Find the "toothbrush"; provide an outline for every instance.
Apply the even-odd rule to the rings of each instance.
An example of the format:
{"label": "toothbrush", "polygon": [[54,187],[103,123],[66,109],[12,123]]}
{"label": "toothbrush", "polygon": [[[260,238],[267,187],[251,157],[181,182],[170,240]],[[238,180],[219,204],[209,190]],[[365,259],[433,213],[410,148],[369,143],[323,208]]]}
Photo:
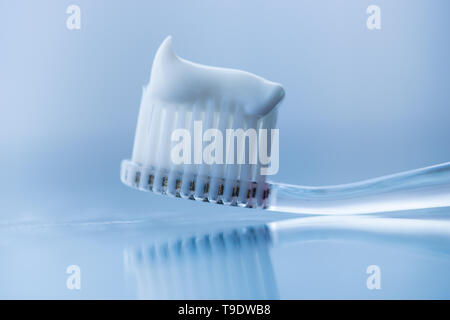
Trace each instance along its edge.
{"label": "toothbrush", "polygon": [[390,246],[407,246],[436,253],[448,255],[450,251],[450,221],[359,216],[355,217],[314,216],[291,219],[258,225],[212,231],[160,241],[151,241],[147,244],[125,248],[124,259],[125,270],[135,280],[139,298],[148,299],[277,299],[279,296],[272,258],[272,249],[299,243],[310,243],[316,241],[338,240],[356,243],[384,243]]}
{"label": "toothbrush", "polygon": [[[172,39],[169,35],[163,42],[154,57],[149,86],[144,86],[136,131],[132,159],[121,161],[121,181],[128,186],[142,190],[177,197],[214,203],[283,212],[310,214],[359,214],[450,206],[450,162],[411,171],[355,183],[334,186],[312,187],[283,184],[269,181],[266,174],[271,169],[267,162],[249,161],[261,155],[261,151],[254,147],[244,139],[235,145],[227,141],[224,149],[224,161],[202,162],[203,151],[190,153],[187,147],[193,147],[194,151],[203,149],[205,142],[198,139],[183,141],[185,148],[177,155],[185,159],[195,159],[191,162],[177,163],[172,159],[177,143],[173,134],[176,130],[185,130],[189,137],[203,136],[201,131],[215,130],[227,137],[229,130],[245,130],[253,129],[257,132],[264,132],[269,137],[265,151],[272,156],[278,153],[276,122],[279,104],[285,93],[281,85],[244,71],[200,65],[178,57],[172,49]],[[258,142],[264,142],[260,134]],[[241,146],[243,151],[234,152]],[[216,138],[209,141],[216,143]]]}

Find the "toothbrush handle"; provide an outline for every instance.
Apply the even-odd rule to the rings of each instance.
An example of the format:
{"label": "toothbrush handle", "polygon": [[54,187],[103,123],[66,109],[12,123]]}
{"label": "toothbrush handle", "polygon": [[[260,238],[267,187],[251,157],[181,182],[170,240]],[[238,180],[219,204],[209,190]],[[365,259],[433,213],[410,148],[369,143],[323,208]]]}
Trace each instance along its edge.
{"label": "toothbrush handle", "polygon": [[350,184],[324,187],[308,187],[269,182],[270,188],[270,193],[266,209],[274,211],[294,213],[313,214],[357,214],[419,209],[450,206],[450,162],[442,164],[383,177]]}

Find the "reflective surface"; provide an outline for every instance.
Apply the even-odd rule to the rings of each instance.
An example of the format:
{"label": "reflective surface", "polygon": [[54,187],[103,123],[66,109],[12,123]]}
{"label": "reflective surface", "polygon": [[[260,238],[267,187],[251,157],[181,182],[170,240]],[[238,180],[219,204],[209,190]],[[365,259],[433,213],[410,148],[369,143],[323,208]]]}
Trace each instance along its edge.
{"label": "reflective surface", "polygon": [[[387,213],[377,216],[328,217],[321,216],[271,221],[264,215],[240,221],[204,215],[205,222],[182,220],[181,213],[166,213],[165,222],[155,214],[137,220],[112,220],[46,224],[30,223],[1,225],[0,248],[2,259],[0,265],[0,298],[126,298],[160,299],[185,298],[213,299],[226,298],[283,298],[366,298],[371,299],[388,298],[450,298],[450,218],[450,207],[412,212]],[[69,265],[80,266],[81,290],[68,290],[66,283],[71,274],[65,273]],[[380,272],[380,289],[369,289],[367,282],[372,275],[366,271],[369,266],[377,266]]]}

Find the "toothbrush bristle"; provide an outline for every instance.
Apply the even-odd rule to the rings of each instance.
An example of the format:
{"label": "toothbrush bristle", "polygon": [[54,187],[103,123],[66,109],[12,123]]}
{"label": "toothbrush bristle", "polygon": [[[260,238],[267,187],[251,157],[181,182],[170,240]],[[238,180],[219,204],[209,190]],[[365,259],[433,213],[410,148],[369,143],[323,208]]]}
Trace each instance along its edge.
{"label": "toothbrush bristle", "polygon": [[[245,190],[243,197],[240,188],[241,180],[235,180],[233,184],[232,194],[224,201],[223,194],[226,184],[226,179],[222,179],[212,178],[208,176],[200,177],[193,175],[189,183],[189,193],[183,192],[182,188],[183,182],[182,178],[176,179],[171,189],[168,184],[171,175],[181,176],[181,172],[175,173],[169,171],[162,175],[160,174],[157,182],[155,179],[158,170],[154,167],[144,167],[129,160],[122,161],[121,176],[121,181],[128,186],[143,191],[151,191],[158,194],[187,199],[213,203],[221,205],[239,206],[249,208],[255,208],[260,207],[265,208],[268,204],[268,200],[270,192],[270,184],[266,182],[262,182],[258,183],[254,181],[248,183],[249,187]],[[200,195],[195,193],[196,187],[196,180],[206,181],[203,184],[203,193]],[[217,184],[218,188],[213,194],[211,191],[211,180],[221,180]],[[258,186],[260,186],[263,191],[260,198],[256,198]]]}

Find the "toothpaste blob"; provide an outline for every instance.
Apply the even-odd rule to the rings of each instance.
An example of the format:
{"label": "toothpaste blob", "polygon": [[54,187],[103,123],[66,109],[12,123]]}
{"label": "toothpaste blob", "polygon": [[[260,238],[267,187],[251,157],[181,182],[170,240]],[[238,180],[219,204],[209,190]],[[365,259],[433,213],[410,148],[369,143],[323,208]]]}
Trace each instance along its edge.
{"label": "toothpaste blob", "polygon": [[284,91],[281,85],[250,73],[239,70],[214,67],[197,64],[178,57],[174,52],[172,46],[172,37],[168,36],[163,42],[159,48],[154,59],[149,87],[149,92],[151,99],[163,101],[168,103],[185,104],[193,104],[197,101],[210,99],[221,100],[227,105],[236,104],[242,107],[245,114],[260,117],[270,112],[284,97]]}
{"label": "toothpaste blob", "polygon": [[274,129],[276,124],[277,106],[284,96],[284,90],[280,84],[266,80],[253,74],[239,70],[205,66],[182,59],[175,54],[172,47],[172,39],[169,35],[163,42],[154,57],[149,85],[143,89],[134,146],[132,160],[123,162],[121,176],[124,183],[139,189],[188,198],[242,206],[263,206],[268,193],[265,175],[272,174],[278,170],[278,142],[278,131]]}

